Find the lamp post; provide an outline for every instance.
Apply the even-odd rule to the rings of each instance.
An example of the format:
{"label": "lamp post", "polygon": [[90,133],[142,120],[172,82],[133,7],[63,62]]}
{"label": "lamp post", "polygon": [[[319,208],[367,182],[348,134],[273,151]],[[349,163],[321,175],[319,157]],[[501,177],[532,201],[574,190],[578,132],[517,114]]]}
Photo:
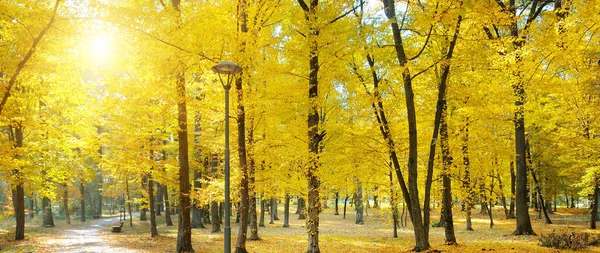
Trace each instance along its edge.
{"label": "lamp post", "polygon": [[[217,73],[220,81],[225,91],[225,167],[224,171],[225,181],[225,203],[224,210],[225,208],[224,243],[224,253],[231,253],[231,245],[230,208],[230,162],[229,139],[229,91],[235,75],[241,72],[243,70],[235,63],[225,61],[227,62],[220,62],[212,67],[213,72]],[[225,82],[222,77],[222,74],[227,76]]]}

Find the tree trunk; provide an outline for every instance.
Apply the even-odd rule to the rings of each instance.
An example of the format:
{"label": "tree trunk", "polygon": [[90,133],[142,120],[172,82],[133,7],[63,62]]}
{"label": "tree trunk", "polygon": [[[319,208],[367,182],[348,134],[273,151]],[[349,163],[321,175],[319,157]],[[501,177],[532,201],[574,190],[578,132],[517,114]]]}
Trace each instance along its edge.
{"label": "tree trunk", "polygon": [[509,208],[508,218],[516,218],[515,215],[514,210],[515,212],[515,204],[516,184],[516,176],[514,170],[514,161],[511,161],[510,164],[511,187],[510,207]]}
{"label": "tree trunk", "polygon": [[[206,228],[203,221],[203,217],[202,208],[197,207],[197,202],[195,199],[192,208],[192,225],[191,223],[192,228]],[[197,168],[193,170],[194,175],[194,179],[193,184],[195,189],[199,189],[201,188],[201,184],[199,180],[201,179],[201,175]]]}
{"label": "tree trunk", "polygon": [[65,211],[65,216],[67,224],[71,225],[70,213],[69,208],[68,187],[67,182],[63,184],[64,189],[63,196],[63,204]]}
{"label": "tree trunk", "polygon": [[203,213],[203,220],[207,223],[208,223],[212,224],[211,217],[210,204],[208,204],[203,207],[203,210],[206,210]]}
{"label": "tree trunk", "polygon": [[405,227],[407,226],[407,222],[408,216],[407,206],[405,202],[403,202],[401,218],[401,223],[403,227]]}
{"label": "tree trunk", "polygon": [[[147,198],[145,201],[144,197],[147,197],[142,193],[140,205],[142,206],[140,213],[140,221],[147,221],[147,212],[148,208],[147,207],[148,203]],[[148,189],[148,177],[147,175],[143,175],[141,183],[142,183],[142,189]]]}
{"label": "tree trunk", "polygon": [[278,200],[277,198],[273,198],[271,204],[271,209],[273,213],[274,219],[275,220],[279,220],[278,215]]}
{"label": "tree trunk", "polygon": [[445,245],[455,245],[457,244],[455,235],[454,230],[452,210],[451,182],[450,176],[445,174],[444,174],[442,178],[443,182],[443,187],[444,187],[443,191],[442,208],[443,216],[444,218],[443,223],[445,230]]}
{"label": "tree trunk", "polygon": [[126,176],[126,188],[127,200],[129,216],[130,220],[129,218],[130,227],[133,227],[132,218],[132,209],[131,204],[132,202],[130,194],[128,180],[128,176]]}
{"label": "tree trunk", "polygon": [[179,128],[178,134],[179,150],[179,192],[180,196],[178,222],[177,252],[194,252],[191,241],[191,223],[190,214],[191,210],[190,191],[189,166],[189,161],[187,119],[186,96],[186,86],[184,73],[180,71],[177,75],[176,83],[177,85],[178,124]]}
{"label": "tree trunk", "polygon": [[[18,169],[14,169],[12,174],[17,180],[15,188],[12,192],[13,204],[16,222],[15,235],[15,241],[24,240],[25,228],[25,222],[24,189],[22,180],[20,173],[20,168]],[[23,141],[24,137],[23,132],[23,127],[20,123],[14,128],[14,147],[19,148],[23,147]],[[13,127],[9,127],[9,130],[12,136],[13,131]],[[9,92],[7,91],[5,94],[5,98],[7,97]],[[19,154],[14,158],[20,159]],[[2,108],[2,105],[0,105],[0,113]]]}
{"label": "tree trunk", "polygon": [[[425,238],[428,245],[430,217],[430,196],[435,157],[437,140],[440,129],[441,120],[445,105],[446,100],[447,80],[449,79],[450,65],[449,61],[452,57],[458,36],[460,25],[463,17],[459,15],[453,38],[450,44],[446,55],[447,63],[442,65],[442,74],[440,79],[440,83],[438,87],[438,96],[434,121],[434,127],[430,144],[428,164],[427,167],[427,175],[425,188],[423,222]],[[414,141],[416,146],[416,124],[415,122],[414,133]],[[414,147],[415,151],[414,156],[416,161],[416,147]],[[408,86],[406,80],[404,86]],[[406,75],[410,77],[407,71]],[[416,167],[416,164],[412,166]],[[454,244],[456,243],[454,238]]]}
{"label": "tree trunk", "polygon": [[[208,169],[209,165],[208,156],[203,159],[201,142],[201,133],[202,129],[201,122],[201,111],[196,111],[194,118],[194,127],[193,131],[194,135],[193,140],[194,159],[197,165],[193,169],[193,187],[192,192],[195,192],[202,188],[202,185],[200,181],[202,177],[201,172],[201,164],[204,168]],[[192,203],[192,219],[191,224],[192,228],[206,228],[204,218],[204,211],[203,207],[200,207],[197,199],[194,199]],[[201,101],[201,97],[199,96],[194,97],[197,101]]]}
{"label": "tree trunk", "polygon": [[393,231],[393,236],[394,238],[398,238],[398,234],[397,230],[398,226],[398,212],[395,194],[393,186],[394,186],[392,169],[391,162],[390,163],[389,179],[390,183],[390,203],[392,211]]}
{"label": "tree trunk", "polygon": [[[535,212],[540,211],[538,208],[538,205],[539,199],[537,195],[537,191],[533,191],[535,192],[531,193],[530,187],[531,189],[531,185],[529,185],[528,188],[528,193],[530,193],[532,194],[527,194],[531,196],[531,197],[529,201],[533,207]],[[529,182],[529,184],[532,184],[534,182]],[[541,212],[539,218],[541,219]],[[533,187],[535,187],[534,185]]]}
{"label": "tree trunk", "polygon": [[[529,142],[526,139],[526,155],[527,163],[529,166],[529,172],[530,170],[535,185],[535,189],[537,194],[538,200],[540,204],[539,209],[540,207],[540,212],[543,212],[546,224],[552,224],[551,220],[548,214],[544,200],[541,190],[540,184],[537,178],[535,171],[532,166],[533,164],[531,155],[530,150]],[[538,165],[538,169],[540,169],[539,166],[539,162]]]}
{"label": "tree trunk", "polygon": [[29,200],[29,215],[30,219],[33,219],[34,217],[35,212],[34,203],[35,196],[32,194],[31,193]]}
{"label": "tree trunk", "polygon": [[303,207],[302,208],[301,197],[297,196],[297,207],[295,213],[296,214],[300,214]]}
{"label": "tree trunk", "polygon": [[[213,233],[221,232],[220,224],[221,226],[220,211],[219,204],[217,201],[213,200],[210,205],[211,221],[212,228],[211,231]],[[217,177],[218,175],[217,169],[218,163],[218,156],[215,152],[211,156],[211,163],[210,161],[211,171],[213,177]]]}
{"label": "tree trunk", "polygon": [[163,188],[163,193],[165,205],[165,220],[166,226],[173,226],[173,223],[171,217],[171,211],[172,207],[170,206],[168,190],[167,186],[166,184],[162,186]]}
{"label": "tree trunk", "polygon": [[359,180],[357,184],[357,191],[355,195],[355,201],[356,201],[355,205],[356,215],[355,224],[364,224],[364,220],[363,211],[364,209],[362,197],[362,184],[360,180]]}
{"label": "tree trunk", "polygon": [[276,198],[272,198],[271,200],[271,204],[270,208],[273,218],[273,220],[279,220],[278,215],[278,199]]}
{"label": "tree trunk", "polygon": [[308,184],[307,203],[306,207],[307,211],[307,216],[306,225],[308,238],[307,253],[319,253],[319,215],[321,211],[320,192],[320,180],[317,173],[319,166],[319,155],[321,143],[326,133],[319,130],[319,86],[319,48],[319,27],[316,22],[318,14],[318,0],[311,0],[308,6],[304,0],[298,0],[301,8],[303,9],[308,27],[307,38],[309,50],[307,54],[309,58],[308,97],[309,105],[309,109],[307,117],[308,135],[308,155],[309,159],[306,168],[305,174]]}
{"label": "tree trunk", "polygon": [[54,224],[52,210],[51,202],[49,198],[45,196],[42,200],[43,218],[43,226],[46,227],[52,227],[56,226]]}
{"label": "tree trunk", "polygon": [[82,178],[80,181],[80,187],[79,187],[81,198],[81,204],[80,202],[81,207],[80,212],[81,210],[81,218],[80,216],[81,222],[85,222],[86,221],[85,204],[85,190],[84,181]]}
{"label": "tree trunk", "polygon": [[[103,198],[101,190],[102,190],[103,180],[102,173],[98,171],[97,176],[98,188],[97,192],[98,202],[98,206],[96,214],[98,218],[102,218]],[[102,149],[101,147],[98,151],[101,159],[102,156]]]}
{"label": "tree trunk", "polygon": [[283,227],[289,227],[289,212],[290,198],[289,194],[286,193],[285,197],[284,212],[284,220]]}
{"label": "tree trunk", "polygon": [[501,203],[503,207],[504,212],[506,219],[509,219],[509,211],[507,207],[506,198],[506,197],[504,194],[502,180],[500,175],[498,171],[496,174],[499,184],[499,190],[501,194]]}
{"label": "tree trunk", "polygon": [[[246,152],[246,140],[245,133],[246,129],[245,122],[245,110],[243,96],[243,90],[242,86],[243,74],[245,74],[248,78],[250,73],[245,72],[236,80],[237,104],[237,119],[238,141],[238,151],[240,174],[240,205],[239,212],[240,222],[235,251],[237,253],[246,253],[246,243],[249,215],[249,193],[248,170]],[[248,30],[247,25],[247,5],[246,0],[238,0],[238,17],[239,31],[243,34],[247,34]],[[244,53],[246,45],[242,39],[240,53]],[[242,68],[245,68],[249,64],[242,63]]]}
{"label": "tree trunk", "polygon": [[468,147],[468,134],[469,118],[467,117],[465,126],[463,132],[463,144],[462,149],[463,159],[463,163],[465,171],[463,181],[463,189],[466,193],[465,203],[466,215],[466,230],[473,231],[472,224],[471,216],[471,212],[474,202],[474,193],[471,187],[470,167],[470,163]]}
{"label": "tree trunk", "polygon": [[552,222],[548,214],[548,210],[547,210],[546,206],[541,190],[541,188],[537,179],[535,172],[533,168],[531,168],[530,171],[532,175],[532,177],[534,181],[539,202],[540,202],[540,212],[544,212],[543,213],[545,219],[545,223],[548,224],[552,224]]}
{"label": "tree trunk", "polygon": [[[152,178],[152,168],[150,168],[150,172],[148,174],[148,189],[147,187],[148,193],[150,219],[151,237],[155,237],[159,235],[157,230],[156,223],[156,218],[155,205],[154,186],[154,182]],[[154,156],[153,151],[151,151],[150,154],[150,158],[153,162]]]}
{"label": "tree trunk", "polygon": [[486,205],[486,212],[488,215],[490,222],[490,228],[493,228],[494,226],[493,215],[491,207],[491,200],[492,202],[491,198],[487,201],[489,201],[488,205]]}
{"label": "tree trunk", "polygon": [[483,215],[488,215],[488,209],[487,196],[485,190],[485,177],[481,177],[479,181],[479,196],[481,205],[480,214]]}
{"label": "tree trunk", "polygon": [[295,212],[299,214],[298,220],[302,220],[306,219],[305,212],[305,203],[304,198],[298,198],[297,211]]}
{"label": "tree trunk", "polygon": [[[418,149],[416,114],[410,69],[406,66],[408,62],[408,58],[405,53],[400,28],[398,22],[396,22],[395,1],[391,0],[384,0],[385,13],[388,19],[395,22],[390,23],[392,30],[396,53],[400,66],[403,70],[402,77],[404,85],[404,89],[409,137],[408,174],[408,189],[404,183],[404,179],[398,165],[394,161],[394,166],[396,169],[396,173],[402,189],[405,200],[408,204],[409,212],[411,216],[411,221],[413,224],[415,240],[414,251],[424,251],[430,248],[427,232],[428,232],[427,220],[429,212],[429,197],[427,191],[431,183],[431,171],[428,170],[427,178],[425,183],[426,187],[426,195],[424,208],[424,212],[426,216],[424,221],[421,211],[418,189],[418,167],[417,169]],[[389,131],[385,131],[389,135]]]}
{"label": "tree trunk", "polygon": [[339,215],[338,208],[339,192],[336,192],[335,197],[335,211],[334,215]]}
{"label": "tree trunk", "polygon": [[235,223],[238,224],[240,223],[240,219],[241,203],[236,203],[238,204],[234,204],[234,208],[236,209],[236,216]]}
{"label": "tree trunk", "polygon": [[162,188],[160,183],[156,182],[156,193],[154,197],[154,205],[155,215],[157,216],[161,216],[163,200],[163,188]]}
{"label": "tree trunk", "polygon": [[[516,217],[517,221],[516,228],[512,235],[535,235],[531,225],[530,217],[528,212],[527,197],[527,176],[525,135],[524,110],[525,94],[524,83],[520,72],[523,64],[520,51],[525,41],[524,39],[519,38],[519,30],[515,18],[511,26],[511,36],[514,38],[513,43],[515,50],[515,61],[514,65],[517,69],[513,74],[514,79],[512,85],[515,98],[514,126],[515,130],[515,143],[516,165]],[[512,13],[516,18],[516,10],[515,3],[511,2],[510,10],[514,13]]]}
{"label": "tree trunk", "polygon": [[[87,201],[89,205],[87,209],[86,207],[86,215],[88,216],[92,216],[94,211],[94,204],[92,195],[93,191],[93,187],[91,190],[90,188],[87,194]],[[92,182],[91,182],[92,184],[94,183]]]}
{"label": "tree trunk", "polygon": [[553,208],[553,202],[545,202],[545,207],[546,211],[548,214],[552,214],[554,213]]}
{"label": "tree trunk", "polygon": [[492,203],[493,196],[494,182],[494,178],[495,177],[491,176],[491,181],[489,194],[489,198],[487,198],[488,203],[486,206],[488,216],[489,214],[490,224],[490,228],[492,228],[494,227],[493,214],[492,210],[493,206],[493,201]]}
{"label": "tree trunk", "polygon": [[260,201],[260,212],[261,212],[259,224],[258,226],[261,227],[265,227],[264,221],[265,219],[265,204],[266,200],[262,199]]}
{"label": "tree trunk", "polygon": [[219,213],[219,207],[217,202],[216,201],[212,201],[214,202],[211,202],[211,214],[212,228],[211,232],[214,233],[221,232],[221,231],[220,224],[221,226],[221,221]]}
{"label": "tree trunk", "polygon": [[24,240],[25,228],[24,198],[24,194],[23,183],[18,183],[15,190],[12,191],[13,202],[15,213],[16,223],[15,240]]}
{"label": "tree trunk", "polygon": [[255,188],[255,171],[256,171],[254,155],[254,140],[253,136],[254,122],[252,116],[249,120],[250,123],[248,129],[248,147],[247,151],[248,163],[248,178],[249,196],[250,234],[248,240],[259,240],[258,229],[257,204],[257,200]]}
{"label": "tree trunk", "polygon": [[343,219],[347,218],[346,217],[346,210],[347,206],[348,196],[345,196],[344,201],[343,215]]}
{"label": "tree trunk", "polygon": [[277,208],[277,204],[275,198],[270,198],[269,202],[270,218],[269,224],[274,224],[275,212],[274,210]]}
{"label": "tree trunk", "polygon": [[[443,173],[442,176],[443,185],[442,198],[442,212],[441,216],[445,219],[442,220],[445,231],[445,245],[457,245],[454,229],[453,221],[452,204],[451,181],[450,174],[451,176],[452,159],[453,161],[450,151],[447,120],[447,105],[445,96],[442,101],[442,105],[440,121],[440,145],[442,156]],[[456,33],[453,41],[456,41]]]}
{"label": "tree trunk", "polygon": [[[191,220],[190,216],[191,208],[190,193],[189,162],[187,116],[186,97],[186,86],[185,73],[181,70],[176,76],[177,105],[178,113],[178,126],[179,128],[177,134],[179,150],[178,156],[179,164],[179,207],[178,224],[177,247],[177,253],[188,252],[194,252],[191,241]],[[174,10],[180,14],[180,0],[171,0]],[[180,17],[178,17],[176,22],[180,23]],[[182,65],[180,68],[185,69]]]}
{"label": "tree trunk", "polygon": [[379,209],[380,207],[378,201],[378,197],[379,196],[375,195],[373,197],[374,202],[373,207],[373,209]]}
{"label": "tree trunk", "polygon": [[598,200],[600,192],[600,188],[598,184],[598,179],[596,178],[594,186],[591,215],[590,226],[591,229],[596,229],[596,223],[598,219]]}
{"label": "tree trunk", "polygon": [[[515,114],[516,150],[517,155],[516,160],[517,160],[516,177],[516,212],[517,224],[516,229],[513,233],[513,235],[535,235],[531,225],[531,223],[528,211],[527,198],[527,168],[525,162],[525,139],[523,113],[523,105],[522,101],[517,100],[517,111]],[[522,87],[517,91],[520,93],[525,93]]]}

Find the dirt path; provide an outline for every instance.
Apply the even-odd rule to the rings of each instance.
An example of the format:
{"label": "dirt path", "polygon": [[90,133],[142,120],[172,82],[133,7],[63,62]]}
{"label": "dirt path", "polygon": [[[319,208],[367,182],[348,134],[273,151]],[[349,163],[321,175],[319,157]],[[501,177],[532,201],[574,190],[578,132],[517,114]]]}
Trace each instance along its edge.
{"label": "dirt path", "polygon": [[71,252],[75,253],[92,252],[138,252],[138,251],[122,248],[111,247],[107,240],[110,239],[111,230],[112,226],[118,223],[119,219],[118,217],[113,217],[111,218],[105,218],[97,220],[93,220],[76,228],[66,229],[61,236],[55,236],[51,240],[47,240],[39,245],[44,248],[44,252]]}

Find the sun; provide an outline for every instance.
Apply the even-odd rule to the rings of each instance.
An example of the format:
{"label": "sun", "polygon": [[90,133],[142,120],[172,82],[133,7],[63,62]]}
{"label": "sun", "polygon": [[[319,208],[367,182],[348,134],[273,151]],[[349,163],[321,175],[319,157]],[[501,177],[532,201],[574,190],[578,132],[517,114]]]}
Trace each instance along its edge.
{"label": "sun", "polygon": [[111,38],[107,36],[95,36],[89,39],[89,44],[89,48],[88,48],[91,59],[97,63],[106,63],[109,59],[111,55],[112,51],[111,42]]}

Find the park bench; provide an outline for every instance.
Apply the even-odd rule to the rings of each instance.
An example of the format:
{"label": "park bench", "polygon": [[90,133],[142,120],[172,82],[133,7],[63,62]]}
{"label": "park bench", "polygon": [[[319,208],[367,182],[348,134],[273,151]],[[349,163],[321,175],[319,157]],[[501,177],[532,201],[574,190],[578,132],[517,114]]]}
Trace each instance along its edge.
{"label": "park bench", "polygon": [[100,219],[100,215],[93,215],[93,219]]}
{"label": "park bench", "polygon": [[112,232],[117,233],[121,232],[122,228],[124,223],[122,222],[121,221],[120,226],[113,226],[112,229],[111,233]]}

